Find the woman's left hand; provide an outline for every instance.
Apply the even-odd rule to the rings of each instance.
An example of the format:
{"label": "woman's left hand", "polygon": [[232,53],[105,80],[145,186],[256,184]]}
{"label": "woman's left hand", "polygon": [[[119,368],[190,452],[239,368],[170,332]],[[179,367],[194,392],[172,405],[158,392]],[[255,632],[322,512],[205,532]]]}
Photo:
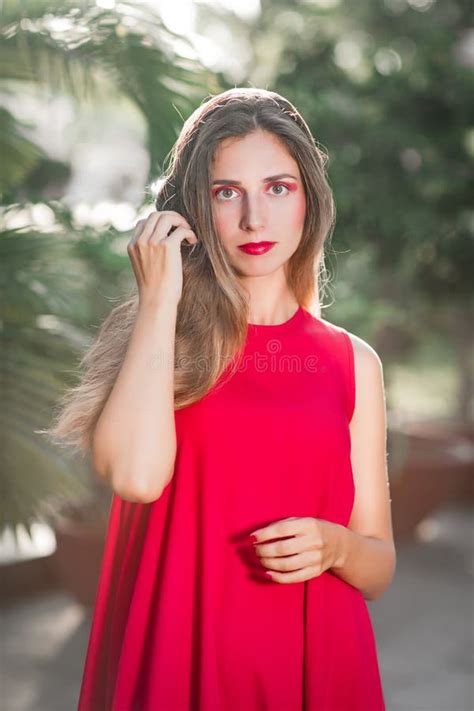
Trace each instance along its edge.
{"label": "woman's left hand", "polygon": [[[251,535],[256,553],[272,580],[283,583],[302,582],[318,576],[330,568],[341,564],[341,525],[324,520],[311,517],[291,517],[273,523],[266,527],[253,532]],[[294,537],[265,544],[265,541],[289,536]]]}

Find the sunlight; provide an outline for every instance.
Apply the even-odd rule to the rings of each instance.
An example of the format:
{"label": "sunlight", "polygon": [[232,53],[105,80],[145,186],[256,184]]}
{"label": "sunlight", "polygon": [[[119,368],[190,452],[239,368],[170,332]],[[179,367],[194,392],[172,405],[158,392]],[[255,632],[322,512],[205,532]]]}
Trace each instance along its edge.
{"label": "sunlight", "polygon": [[260,0],[211,0],[208,2],[197,0],[174,0],[174,3],[167,0],[154,0],[153,5],[159,9],[164,21],[173,32],[187,34],[193,32],[196,15],[196,7],[199,5],[219,8],[224,8],[234,13],[243,20],[250,21],[256,19],[260,13]]}
{"label": "sunlight", "polygon": [[261,11],[260,0],[212,0],[208,2],[201,2],[197,0],[175,0],[171,2],[167,0],[142,0],[146,4],[150,4],[159,10],[164,23],[171,31],[184,36],[191,40],[199,55],[202,62],[208,66],[216,63],[216,49],[210,41],[203,37],[198,37],[195,32],[196,16],[196,9],[198,5],[222,8],[229,10],[245,21],[251,21],[257,18]]}

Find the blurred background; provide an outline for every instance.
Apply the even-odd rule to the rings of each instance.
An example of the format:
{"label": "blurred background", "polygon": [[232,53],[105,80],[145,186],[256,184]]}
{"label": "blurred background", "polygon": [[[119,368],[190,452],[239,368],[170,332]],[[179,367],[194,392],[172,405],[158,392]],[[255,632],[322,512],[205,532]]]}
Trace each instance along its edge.
{"label": "blurred background", "polygon": [[394,583],[381,599],[370,602],[388,711],[467,711],[472,708],[473,608],[473,316],[474,214],[469,186],[474,150],[473,94],[474,28],[465,0],[215,0],[94,1],[4,0],[1,5],[0,90],[0,221],[2,365],[0,541],[2,670],[1,711],[66,711],[76,708],[111,495],[96,479],[89,461],[49,445],[37,431],[49,425],[57,399],[77,380],[77,364],[105,316],[135,283],[126,249],[135,221],[152,210],[152,196],[184,119],[209,95],[236,86],[256,86],[280,92],[296,105],[329,155],[328,171],[337,206],[337,224],[325,256],[330,282],[324,297],[323,317],[356,333],[375,348],[383,360],[388,412],[388,462],[398,561]]}

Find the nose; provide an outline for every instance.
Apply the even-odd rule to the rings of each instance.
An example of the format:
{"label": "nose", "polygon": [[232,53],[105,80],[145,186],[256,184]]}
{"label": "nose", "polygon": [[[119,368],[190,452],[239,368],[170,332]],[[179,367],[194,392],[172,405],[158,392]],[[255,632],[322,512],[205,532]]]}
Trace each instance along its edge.
{"label": "nose", "polygon": [[241,228],[245,230],[254,231],[260,230],[264,226],[265,222],[264,208],[259,196],[251,197],[247,195],[243,201],[243,212],[241,222]]}

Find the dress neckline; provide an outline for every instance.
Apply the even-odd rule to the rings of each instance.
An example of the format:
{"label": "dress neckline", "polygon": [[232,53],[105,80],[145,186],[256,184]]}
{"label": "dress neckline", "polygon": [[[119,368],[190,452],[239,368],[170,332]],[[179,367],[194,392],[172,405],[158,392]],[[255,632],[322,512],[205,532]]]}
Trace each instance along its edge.
{"label": "dress neckline", "polygon": [[298,306],[298,307],[294,314],[287,320],[281,323],[277,324],[258,324],[250,322],[247,324],[250,330],[260,329],[271,330],[281,329],[288,326],[298,319],[298,317],[302,314],[303,310],[303,306]]}

